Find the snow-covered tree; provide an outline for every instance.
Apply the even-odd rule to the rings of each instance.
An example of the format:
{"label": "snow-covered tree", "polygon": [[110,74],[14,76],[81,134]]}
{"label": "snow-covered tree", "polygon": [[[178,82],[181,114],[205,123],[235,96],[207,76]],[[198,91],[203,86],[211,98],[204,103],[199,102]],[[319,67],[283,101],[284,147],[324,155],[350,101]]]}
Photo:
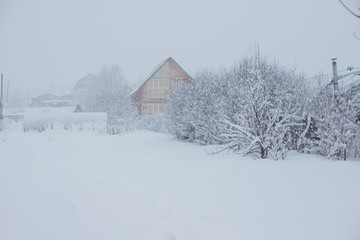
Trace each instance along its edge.
{"label": "snow-covered tree", "polygon": [[359,157],[360,145],[360,127],[357,123],[357,114],[359,113],[360,93],[354,94],[348,94],[352,92],[340,91],[337,97],[334,97],[331,87],[328,86],[316,96],[315,101],[310,105],[311,113],[314,118],[314,130],[313,137],[308,139],[308,147],[307,151],[314,153],[318,153],[333,159],[342,160],[346,160],[350,158],[355,158]]}
{"label": "snow-covered tree", "polygon": [[132,105],[129,96],[129,89],[119,66],[115,64],[110,67],[104,66],[97,75],[97,81],[93,85],[82,101],[84,106],[83,106],[86,111],[99,112],[107,112],[108,116],[108,124],[110,133],[124,132],[133,128],[133,122],[137,115],[136,109]]}
{"label": "snow-covered tree", "polygon": [[242,59],[229,70],[218,73],[203,71],[197,74],[191,84],[179,84],[168,106],[167,116],[169,132],[180,139],[203,144],[218,144],[222,145],[216,152],[230,149],[243,154],[263,158],[284,159],[288,150],[295,150],[321,154],[332,158],[343,159],[360,157],[360,89],[355,88],[350,91],[339,93],[335,101],[332,92],[321,91],[309,86],[301,75],[299,75],[293,70],[282,67],[276,62],[270,63],[260,56],[258,49],[251,55]]}
{"label": "snow-covered tree", "polygon": [[303,89],[304,84],[301,77],[297,76],[294,71],[287,70],[281,67],[277,63],[270,64],[260,56],[258,51],[251,56],[245,58],[236,65],[233,69],[233,82],[237,85],[236,92],[237,96],[235,101],[230,106],[232,111],[228,112],[223,118],[223,122],[225,126],[224,138],[228,143],[223,149],[232,148],[246,155],[250,154],[257,157],[265,158],[270,155],[276,159],[283,159],[287,150],[293,148],[297,133],[296,128],[302,128],[303,124],[302,112],[304,96]]}
{"label": "snow-covered tree", "polygon": [[192,84],[179,84],[169,107],[168,115],[170,119],[170,132],[181,139],[200,142],[202,144],[225,144],[221,150],[232,149],[240,152],[264,158],[270,155],[274,158],[279,159],[284,158],[287,149],[297,149],[300,134],[306,127],[305,115],[303,114],[304,104],[306,98],[305,85],[302,77],[296,75],[294,71],[283,68],[276,63],[270,64],[260,56],[259,52],[255,52],[252,56],[245,58],[237,64],[229,71],[224,71],[220,73],[214,73],[207,71],[200,72],[193,80]]}
{"label": "snow-covered tree", "polygon": [[222,97],[221,86],[222,80],[225,80],[223,76],[205,70],[200,72],[194,77],[193,82],[189,84],[185,83],[179,83],[168,107],[168,111],[167,115],[169,119],[169,132],[181,139],[191,141],[196,141],[202,144],[211,144],[218,143],[220,134],[219,125],[219,112],[221,108],[221,101]]}

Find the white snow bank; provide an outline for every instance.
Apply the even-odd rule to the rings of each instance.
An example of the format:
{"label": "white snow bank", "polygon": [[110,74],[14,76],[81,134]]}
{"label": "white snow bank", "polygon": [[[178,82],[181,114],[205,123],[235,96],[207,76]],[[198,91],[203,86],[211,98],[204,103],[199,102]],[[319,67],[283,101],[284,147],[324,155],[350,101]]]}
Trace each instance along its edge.
{"label": "white snow bank", "polygon": [[0,239],[15,240],[80,240],[111,239],[142,240],[220,240],[256,239],[277,240],[336,240],[341,239],[360,240],[360,162],[332,162],[317,156],[293,153],[286,161],[253,160],[233,154],[207,155],[201,146],[176,141],[167,135],[148,133],[138,133],[120,136],[97,135],[93,132],[80,132],[50,131],[52,132],[0,133]]}
{"label": "white snow bank", "polygon": [[106,126],[107,118],[107,113],[97,112],[98,113],[90,112],[83,112],[81,113],[28,113],[24,115],[24,129],[30,129],[49,128],[47,127],[53,128],[55,124],[66,125],[73,125],[71,124],[79,125],[88,123],[99,124]]}
{"label": "white snow bank", "polygon": [[4,114],[6,115],[19,114],[21,115],[26,114],[45,113],[73,113],[75,109],[75,105],[74,107],[30,107],[18,108],[14,108],[8,107],[4,108]]}

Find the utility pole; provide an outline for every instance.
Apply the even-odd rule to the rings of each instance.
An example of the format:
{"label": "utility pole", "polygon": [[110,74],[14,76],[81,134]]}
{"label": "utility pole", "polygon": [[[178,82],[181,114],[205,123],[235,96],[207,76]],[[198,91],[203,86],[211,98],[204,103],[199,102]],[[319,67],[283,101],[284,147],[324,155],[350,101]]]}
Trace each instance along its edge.
{"label": "utility pole", "polygon": [[334,58],[332,59],[333,75],[331,83],[334,85],[334,97],[336,98],[339,92],[339,84],[338,82],[339,80],[349,76],[353,76],[360,75],[360,70],[355,71],[351,71],[353,70],[353,67],[348,67],[348,70],[351,72],[344,75],[338,75],[337,68],[337,58]]}
{"label": "utility pole", "polygon": [[8,104],[8,100],[9,90],[9,80],[10,80],[8,77],[7,85],[6,98],[6,102],[5,100],[6,106]]}
{"label": "utility pole", "polygon": [[334,95],[335,99],[337,97],[339,88],[338,81],[337,64],[337,58],[333,58],[332,60],[333,76],[332,83],[333,81],[334,89]]}
{"label": "utility pole", "polygon": [[0,104],[0,120],[4,119],[3,118],[3,73],[1,73],[1,89]]}

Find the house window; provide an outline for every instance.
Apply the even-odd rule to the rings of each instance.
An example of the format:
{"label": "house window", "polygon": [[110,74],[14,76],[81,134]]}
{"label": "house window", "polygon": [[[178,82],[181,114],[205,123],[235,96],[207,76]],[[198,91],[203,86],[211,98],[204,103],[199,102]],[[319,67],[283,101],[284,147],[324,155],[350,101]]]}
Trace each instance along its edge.
{"label": "house window", "polygon": [[169,79],[167,78],[152,78],[154,79],[150,79],[147,83],[147,97],[150,98],[166,98],[169,92]]}
{"label": "house window", "polygon": [[165,104],[161,103],[147,103],[147,113],[150,114],[154,114],[161,113],[165,112]]}

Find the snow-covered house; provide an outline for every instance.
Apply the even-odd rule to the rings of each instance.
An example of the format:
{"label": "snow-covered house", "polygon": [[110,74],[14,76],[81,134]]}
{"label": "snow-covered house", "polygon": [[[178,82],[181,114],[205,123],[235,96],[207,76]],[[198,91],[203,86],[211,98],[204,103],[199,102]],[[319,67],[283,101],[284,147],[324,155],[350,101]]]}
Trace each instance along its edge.
{"label": "snow-covered house", "polygon": [[97,80],[97,78],[94,74],[90,73],[88,74],[76,82],[75,86],[72,92],[72,95],[77,99],[83,97],[83,95],[86,95],[92,89],[95,84]]}
{"label": "snow-covered house", "polygon": [[[347,96],[348,98],[352,98],[357,95],[360,94],[360,82],[359,71],[358,71],[353,74],[351,72],[346,74],[343,76],[340,75],[340,78],[338,82],[340,91],[343,96]],[[333,94],[333,82],[331,82],[326,85],[322,92],[324,92],[328,94]],[[360,122],[360,113],[359,111],[355,117],[356,118],[355,122]]]}
{"label": "snow-covered house", "polygon": [[137,106],[138,110],[141,115],[150,115],[160,113],[165,111],[167,103],[169,99],[170,93],[175,90],[176,83],[181,81],[186,83],[190,83],[193,79],[170,57],[160,63],[149,75],[130,95],[132,102]]}
{"label": "snow-covered house", "polygon": [[70,95],[61,96],[57,96],[53,94],[44,94],[39,96],[38,96],[31,99],[31,107],[65,107],[72,106],[74,105],[74,101],[72,96]]}

